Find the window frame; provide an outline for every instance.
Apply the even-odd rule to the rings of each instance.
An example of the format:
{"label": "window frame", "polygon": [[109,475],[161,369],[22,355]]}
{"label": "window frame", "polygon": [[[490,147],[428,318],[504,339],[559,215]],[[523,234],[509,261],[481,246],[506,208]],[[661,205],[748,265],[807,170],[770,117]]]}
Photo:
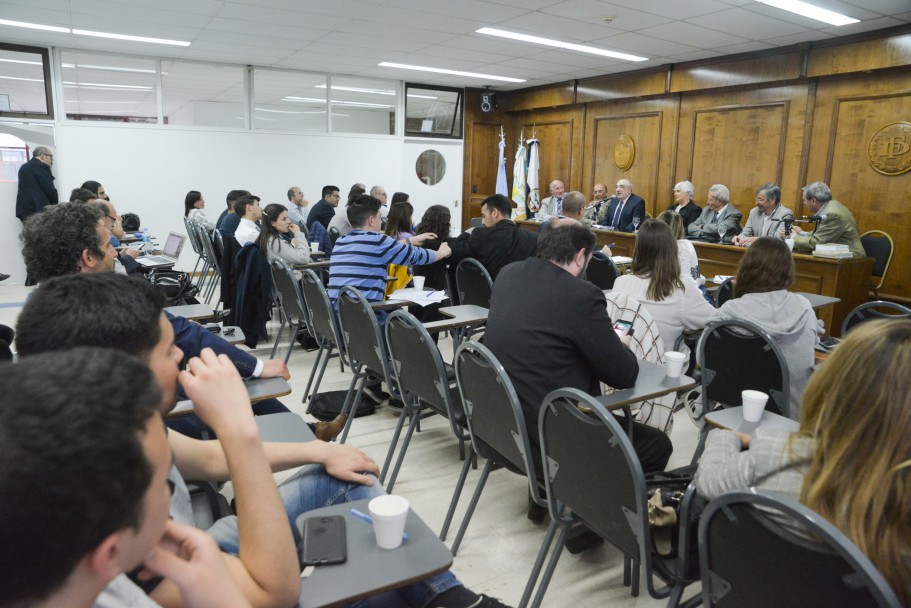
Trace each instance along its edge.
{"label": "window frame", "polygon": [[0,117],[5,118],[50,120],[54,120],[55,116],[54,109],[51,76],[50,52],[49,48],[9,43],[0,41],[0,50],[35,54],[41,56],[44,82],[45,96],[47,113],[5,111],[0,113]]}
{"label": "window frame", "polygon": [[[423,84],[408,82],[404,82],[404,116],[403,137],[415,137],[433,139],[462,140],[464,136],[464,111],[465,89],[460,87],[438,86],[427,84]],[[429,133],[417,131],[409,131],[407,127],[408,116],[408,94],[411,89],[426,91],[439,91],[457,93],[457,98],[453,118],[454,125],[456,115],[459,115],[458,134],[453,134]]]}

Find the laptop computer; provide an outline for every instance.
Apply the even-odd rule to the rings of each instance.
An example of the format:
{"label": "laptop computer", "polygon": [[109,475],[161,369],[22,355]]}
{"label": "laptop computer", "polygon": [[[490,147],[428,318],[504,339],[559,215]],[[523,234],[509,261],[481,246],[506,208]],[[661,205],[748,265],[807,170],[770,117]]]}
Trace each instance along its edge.
{"label": "laptop computer", "polygon": [[166,267],[175,265],[186,240],[186,236],[174,232],[170,232],[162,251],[161,255],[152,255],[139,257],[135,260],[145,268],[151,268]]}

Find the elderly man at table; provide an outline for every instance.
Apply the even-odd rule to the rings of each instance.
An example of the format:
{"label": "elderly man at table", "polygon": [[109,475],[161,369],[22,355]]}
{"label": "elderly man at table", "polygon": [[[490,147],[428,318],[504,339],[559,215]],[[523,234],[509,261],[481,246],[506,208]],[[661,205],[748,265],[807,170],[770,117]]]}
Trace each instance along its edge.
{"label": "elderly man at table", "polygon": [[802,201],[811,215],[821,218],[817,228],[813,231],[808,232],[796,225],[791,228],[795,234],[793,252],[813,252],[818,244],[842,244],[848,246],[853,258],[863,258],[867,255],[860,241],[858,228],[854,216],[846,206],[834,199],[827,184],[818,181],[802,187]]}
{"label": "elderly man at table", "polygon": [[778,236],[782,219],[793,219],[793,211],[781,205],[781,192],[778,184],[768,183],[762,186],[756,191],[755,208],[750,211],[746,224],[741,234],[734,236],[732,240],[733,245],[748,246],[758,238],[764,236]]}
{"label": "elderly man at table", "polygon": [[[538,414],[545,395],[558,388],[574,387],[593,395],[600,395],[600,381],[619,389],[635,385],[639,369],[635,355],[618,336],[607,313],[604,292],[582,278],[597,243],[594,233],[576,221],[559,219],[539,240],[537,256],[505,267],[493,286],[490,310],[483,343],[496,355],[514,384],[524,414],[535,458],[540,456],[538,445]],[[662,431],[634,422],[633,444],[645,472],[664,470],[673,448],[669,439]],[[539,514],[530,509],[529,518]]]}
{"label": "elderly man at table", "polygon": [[[317,508],[381,495],[383,490],[375,478],[379,468],[366,454],[348,445],[319,442],[289,443],[261,443],[241,378],[230,362],[208,349],[188,361],[186,371],[178,372],[184,354],[175,343],[172,329],[162,311],[162,297],[149,283],[113,274],[64,276],[41,284],[20,313],[17,339],[21,354],[28,355],[86,345],[115,348],[143,360],[153,372],[164,395],[161,404],[164,413],[176,404],[178,382],[193,401],[195,411],[216,432],[217,440],[199,442],[172,430],[167,437],[174,456],[174,467],[169,477],[174,484],[170,512],[174,521],[193,525],[192,507],[184,479],[232,482],[237,503],[237,515],[219,519],[207,530],[218,542],[230,571],[245,597],[255,606],[294,606],[300,594],[297,550],[302,542],[292,524],[300,514]],[[421,606],[432,601],[434,606],[503,606],[489,598],[480,598],[463,587],[449,571],[410,586],[397,593],[410,605]],[[166,581],[149,590],[153,600],[165,606],[177,605],[176,589]],[[271,473],[307,465],[276,488]],[[396,605],[386,595],[367,601],[366,606]]]}
{"label": "elderly man at table", "polygon": [[550,196],[542,199],[540,208],[535,212],[534,219],[542,221],[561,215],[565,189],[563,182],[559,180],[553,180],[549,186]]}
{"label": "elderly man at table", "polygon": [[[687,231],[688,236],[693,238],[714,241],[729,239],[733,235],[739,234],[741,227],[742,213],[730,203],[730,190],[722,184],[716,184],[710,187],[707,197],[707,203],[699,219],[689,224]],[[722,233],[723,237],[718,239]]]}
{"label": "elderly man at table", "polygon": [[[110,349],[82,348],[24,358],[17,364],[0,366],[0,383],[6,392],[0,414],[0,491],[5,498],[0,505],[0,543],[6,557],[0,570],[1,606],[111,606],[116,593],[123,600],[113,605],[150,606],[149,601],[124,573],[145,569],[149,574],[164,576],[180,595],[185,606],[198,608],[247,606],[223,563],[215,542],[200,531],[167,520],[170,491],[167,481],[172,458],[160,413],[161,393],[155,378],[144,363]],[[120,596],[123,589],[137,591],[134,597]],[[99,401],[98,392],[109,396]]]}
{"label": "elderly man at table", "polygon": [[[23,258],[29,273],[39,281],[66,274],[108,272],[113,271],[116,253],[110,243],[110,232],[101,223],[101,213],[84,205],[58,205],[34,216],[25,223],[21,237]],[[228,356],[242,376],[291,378],[287,367],[281,359],[261,360],[241,350],[197,324],[180,317],[168,315],[179,347],[189,356],[197,356],[205,347],[212,348],[216,353]],[[290,411],[277,400],[265,400],[254,405],[254,412],[259,415]],[[50,241],[45,236],[50,233],[55,235]],[[104,331],[102,326],[97,331]]]}
{"label": "elderly man at table", "polygon": [[619,179],[616,184],[615,196],[610,199],[607,206],[600,215],[598,221],[599,225],[608,226],[612,230],[630,233],[635,231],[637,222],[641,223],[645,216],[645,203],[643,199],[632,192],[633,186],[629,179]]}
{"label": "elderly man at table", "polygon": [[557,217],[553,218],[542,223],[538,232],[539,236],[553,225],[554,220],[566,218],[572,219],[577,221],[589,228],[592,226],[592,221],[584,218],[585,196],[580,192],[574,191],[565,194],[563,201],[563,209],[562,214]]}
{"label": "elderly man at table", "polygon": [[510,219],[512,208],[510,200],[503,195],[495,194],[485,199],[481,204],[482,224],[470,232],[466,232],[449,242],[452,248],[452,258],[449,263],[451,269],[462,259],[469,257],[475,258],[483,265],[494,280],[502,268],[510,263],[527,259],[535,254],[537,243],[537,234],[520,228]]}
{"label": "elderly man at table", "polygon": [[601,183],[596,183],[593,188],[593,198],[585,208],[584,214],[584,218],[589,220],[595,224],[603,209],[606,209],[603,204],[607,195],[607,188],[605,184]]}

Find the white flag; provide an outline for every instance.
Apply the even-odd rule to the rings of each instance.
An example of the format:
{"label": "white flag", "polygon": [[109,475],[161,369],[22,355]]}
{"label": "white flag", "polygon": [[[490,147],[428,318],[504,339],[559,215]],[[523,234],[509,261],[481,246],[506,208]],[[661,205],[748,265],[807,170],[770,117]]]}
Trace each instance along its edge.
{"label": "white flag", "polygon": [[505,149],[506,145],[505,140],[505,134],[501,131],[500,136],[497,177],[496,188],[496,193],[508,196],[509,193],[506,176],[506,168]]}
{"label": "white flag", "polygon": [[514,219],[526,219],[526,149],[523,136],[520,141],[515,158],[513,184],[511,200],[516,203],[516,208],[514,211]]}
{"label": "white flag", "polygon": [[540,208],[540,198],[538,178],[539,158],[539,154],[538,150],[539,144],[539,140],[535,139],[531,139],[527,141],[529,149],[529,158],[527,180],[528,189],[527,206],[529,211],[537,212]]}

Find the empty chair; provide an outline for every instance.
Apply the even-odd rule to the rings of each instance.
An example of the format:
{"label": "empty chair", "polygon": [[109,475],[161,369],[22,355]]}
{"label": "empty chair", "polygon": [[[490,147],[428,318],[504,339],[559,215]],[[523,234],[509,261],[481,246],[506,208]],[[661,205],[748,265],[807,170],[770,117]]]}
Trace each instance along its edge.
{"label": "empty chair", "polygon": [[307,311],[300,284],[295,277],[292,268],[282,259],[273,259],[272,264],[272,275],[282,312],[282,322],[277,333],[270,358],[274,358],[286,325],[290,325],[290,341],[284,360],[286,364],[289,359],[294,344],[299,335],[306,331],[308,324]]}
{"label": "empty chair", "polygon": [[901,605],[893,590],[865,555],[838,529],[819,515],[790,496],[753,491],[724,494],[710,502],[703,512],[699,526],[699,554],[701,566],[703,604],[707,607],[775,606],[779,608],[821,606],[829,608],[896,607]]}
{"label": "empty chair", "polygon": [[[450,427],[460,446],[460,455],[465,461],[463,468],[466,474],[471,459],[464,456],[464,442],[470,439],[467,429],[467,421],[456,387],[452,385],[455,379],[453,370],[444,363],[437,345],[422,324],[414,316],[403,310],[396,310],[386,319],[385,334],[396,385],[401,392],[405,406],[402,411],[383,466],[381,479],[387,491],[391,493],[398,473],[415,430],[423,412],[441,415],[448,419]],[[411,421],[394,467],[387,480],[389,469],[405,420],[409,415]]]}
{"label": "empty chair", "polygon": [[[655,598],[673,597],[670,605],[676,605],[685,586],[690,582],[678,575],[687,571],[688,564],[680,563],[688,558],[690,513],[695,497],[695,488],[691,483],[682,502],[680,517],[679,558],[665,559],[653,555],[648,515],[646,480],[638,458],[626,433],[615,418],[596,399],[578,389],[567,388],[554,391],[546,396],[539,417],[539,429],[542,454],[542,471],[551,521],[523,597],[523,603],[530,595],[538,572],[551,548],[556,532],[560,532],[535,596],[533,606],[540,605],[573,525],[581,523],[618,548],[625,555],[624,584],[631,586],[631,595],[638,596],[640,566],[643,570],[648,593]],[[661,578],[665,585],[655,586],[654,576]]]}
{"label": "empty chair", "polygon": [[457,263],[455,274],[456,289],[458,296],[458,305],[476,305],[485,308],[489,308],[492,282],[490,275],[486,269],[476,258],[466,258]]}
{"label": "empty chair", "polygon": [[[457,383],[466,415],[473,448],[476,454],[487,460],[452,546],[452,552],[455,556],[491,470],[494,465],[505,466],[514,472],[528,476],[531,496],[535,503],[544,507],[545,502],[539,491],[537,471],[522,410],[514,388],[502,365],[486,347],[473,341],[468,341],[461,344],[456,352],[454,361]],[[466,463],[458,482],[439,538],[445,540],[467,473]]]}
{"label": "empty chair", "polygon": [[330,359],[334,357],[339,357],[342,372],[346,363],[338,326],[337,316],[332,308],[329,298],[321,279],[313,270],[307,270],[302,273],[301,283],[309,322],[308,327],[313,338],[317,341],[318,349],[301,403],[308,403],[307,413],[309,413],[313,395],[317,394],[326,368]]}
{"label": "empty chair", "polygon": [[872,319],[881,319],[898,318],[911,316],[911,308],[892,302],[881,300],[867,302],[858,306],[847,314],[842,326],[841,333],[842,339],[852,329],[859,324]]}
{"label": "empty chair", "polygon": [[592,256],[587,268],[585,278],[602,290],[608,290],[612,289],[615,281],[620,274],[614,262],[607,256],[600,252],[595,252]]}
{"label": "empty chair", "polygon": [[197,272],[201,263],[204,264],[200,272],[196,283],[198,291],[202,292],[202,285],[206,272],[206,263],[204,253],[199,238],[196,222],[185,217],[184,222],[192,249],[197,255],[197,259],[190,274],[191,276]]}
{"label": "empty chair", "polygon": [[865,252],[867,256],[875,259],[872,271],[873,280],[871,287],[875,297],[879,298],[878,291],[882,286],[885,280],[891,261],[894,251],[894,244],[890,235],[884,231],[876,230],[870,230],[860,235],[860,240]]}
{"label": "empty chair", "polygon": [[340,440],[343,444],[354,418],[353,413],[357,411],[369,376],[386,382],[390,392],[394,392],[393,378],[390,369],[387,351],[376,314],[364,296],[355,287],[347,286],[340,291],[337,301],[340,333],[344,340],[344,349],[354,375],[351,381],[341,413],[349,416]]}

